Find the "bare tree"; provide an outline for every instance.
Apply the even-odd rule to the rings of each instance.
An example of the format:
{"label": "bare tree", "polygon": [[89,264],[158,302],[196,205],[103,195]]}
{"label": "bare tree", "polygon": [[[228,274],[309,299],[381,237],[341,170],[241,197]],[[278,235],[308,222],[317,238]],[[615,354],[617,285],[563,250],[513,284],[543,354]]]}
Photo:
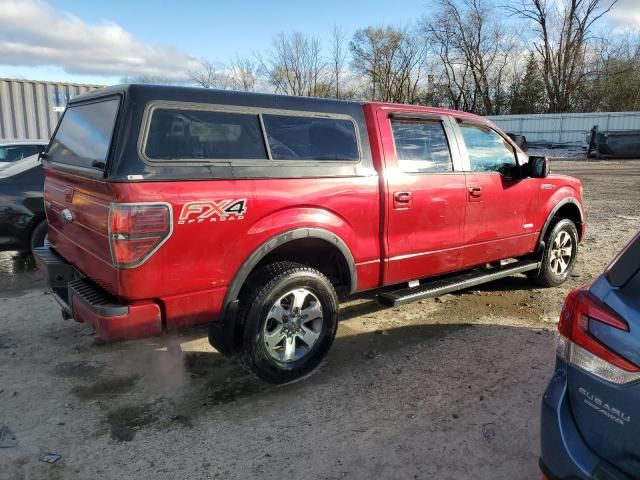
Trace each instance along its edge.
{"label": "bare tree", "polygon": [[314,37],[310,37],[298,32],[287,35],[282,32],[273,38],[272,47],[266,58],[258,56],[260,67],[267,80],[274,88],[276,92],[292,95],[311,96],[328,96],[330,92],[327,77],[327,63],[321,52],[320,41]]}
{"label": "bare tree", "polygon": [[570,111],[575,97],[589,72],[586,60],[586,50],[593,25],[611,9],[618,0],[519,0],[517,4],[506,7],[507,11],[534,24],[537,39],[533,45],[541,60],[546,91],[549,98],[549,108],[551,112],[563,112]]}
{"label": "bare tree", "polygon": [[258,83],[258,67],[257,62],[250,58],[246,57],[236,56],[229,66],[227,73],[228,82],[233,89],[249,92],[255,91]]}
{"label": "bare tree", "polygon": [[422,72],[425,63],[426,45],[412,32],[387,25],[386,29],[370,27],[356,31],[350,45],[352,57],[352,67],[358,73],[368,78],[370,89],[367,96],[374,100],[402,103],[415,103],[419,101],[421,83],[424,79]]}
{"label": "bare tree", "polygon": [[456,107],[462,104],[462,108],[488,115],[500,113],[507,102],[505,85],[506,81],[506,68],[510,60],[516,44],[514,37],[508,34],[504,26],[500,23],[491,3],[487,0],[439,0],[439,12],[423,24],[423,28],[443,62],[451,99]]}
{"label": "bare tree", "polygon": [[441,62],[441,80],[438,82],[441,88],[445,91],[449,106],[457,110],[475,111],[476,92],[470,72],[469,64],[464,55],[458,47],[457,30],[455,24],[449,16],[439,14],[430,21],[424,21],[423,26],[429,43]]}
{"label": "bare tree", "polygon": [[203,88],[225,88],[227,85],[227,80],[221,65],[216,65],[206,60],[201,60],[201,67],[197,70],[189,71],[188,74],[189,78],[197,85]]}
{"label": "bare tree", "polygon": [[346,98],[342,95],[341,88],[342,76],[347,63],[348,45],[344,31],[339,26],[334,26],[331,35],[331,44],[330,61],[331,77],[333,94],[337,99]]}

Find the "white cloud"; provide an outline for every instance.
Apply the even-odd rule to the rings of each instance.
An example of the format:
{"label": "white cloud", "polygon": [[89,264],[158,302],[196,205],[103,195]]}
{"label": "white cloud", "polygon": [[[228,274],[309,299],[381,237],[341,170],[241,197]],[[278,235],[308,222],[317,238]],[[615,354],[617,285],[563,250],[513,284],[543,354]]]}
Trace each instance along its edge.
{"label": "white cloud", "polygon": [[636,29],[640,28],[640,1],[636,0],[619,0],[608,15],[610,19],[618,26],[624,28]]}
{"label": "white cloud", "polygon": [[198,69],[199,60],[175,49],[154,47],[137,40],[126,30],[112,22],[89,24],[72,15],[57,11],[44,0],[0,0],[0,64],[15,66],[57,66],[72,74],[83,74],[109,76],[142,76],[184,79],[187,71]]}

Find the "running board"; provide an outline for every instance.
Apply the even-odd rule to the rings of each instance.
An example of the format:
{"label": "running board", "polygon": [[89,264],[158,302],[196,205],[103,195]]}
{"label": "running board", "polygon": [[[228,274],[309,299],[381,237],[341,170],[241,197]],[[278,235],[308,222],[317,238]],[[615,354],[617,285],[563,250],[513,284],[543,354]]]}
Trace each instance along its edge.
{"label": "running board", "polygon": [[448,293],[472,287],[498,279],[540,268],[540,262],[533,260],[523,260],[512,263],[489,270],[475,269],[442,279],[427,281],[415,287],[409,288],[404,288],[378,295],[378,302],[384,305],[392,307],[427,298],[439,296]]}

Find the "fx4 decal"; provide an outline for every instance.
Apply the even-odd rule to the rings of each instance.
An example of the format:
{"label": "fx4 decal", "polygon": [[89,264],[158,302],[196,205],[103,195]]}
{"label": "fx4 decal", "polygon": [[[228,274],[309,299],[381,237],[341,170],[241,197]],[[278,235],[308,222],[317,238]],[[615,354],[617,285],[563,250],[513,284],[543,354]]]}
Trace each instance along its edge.
{"label": "fx4 decal", "polygon": [[235,200],[204,200],[188,202],[183,206],[178,219],[178,224],[186,224],[210,222],[242,220],[246,211],[246,199],[241,199]]}

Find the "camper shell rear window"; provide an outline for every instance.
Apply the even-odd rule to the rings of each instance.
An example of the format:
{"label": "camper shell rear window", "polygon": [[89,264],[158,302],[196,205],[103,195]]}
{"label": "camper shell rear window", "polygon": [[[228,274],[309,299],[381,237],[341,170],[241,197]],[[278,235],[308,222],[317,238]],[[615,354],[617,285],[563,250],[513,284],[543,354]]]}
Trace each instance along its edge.
{"label": "camper shell rear window", "polygon": [[111,97],[106,99],[88,103],[72,104],[68,106],[54,135],[47,152],[48,161],[71,166],[101,171],[105,169],[114,131],[120,103],[120,97]]}
{"label": "camper shell rear window", "polygon": [[346,115],[316,114],[312,112],[294,112],[246,107],[208,106],[160,105],[148,107],[140,144],[140,152],[145,159],[151,162],[192,163],[207,162],[258,163],[264,165],[274,161],[328,162],[360,162],[360,153],[357,128],[354,120]]}

